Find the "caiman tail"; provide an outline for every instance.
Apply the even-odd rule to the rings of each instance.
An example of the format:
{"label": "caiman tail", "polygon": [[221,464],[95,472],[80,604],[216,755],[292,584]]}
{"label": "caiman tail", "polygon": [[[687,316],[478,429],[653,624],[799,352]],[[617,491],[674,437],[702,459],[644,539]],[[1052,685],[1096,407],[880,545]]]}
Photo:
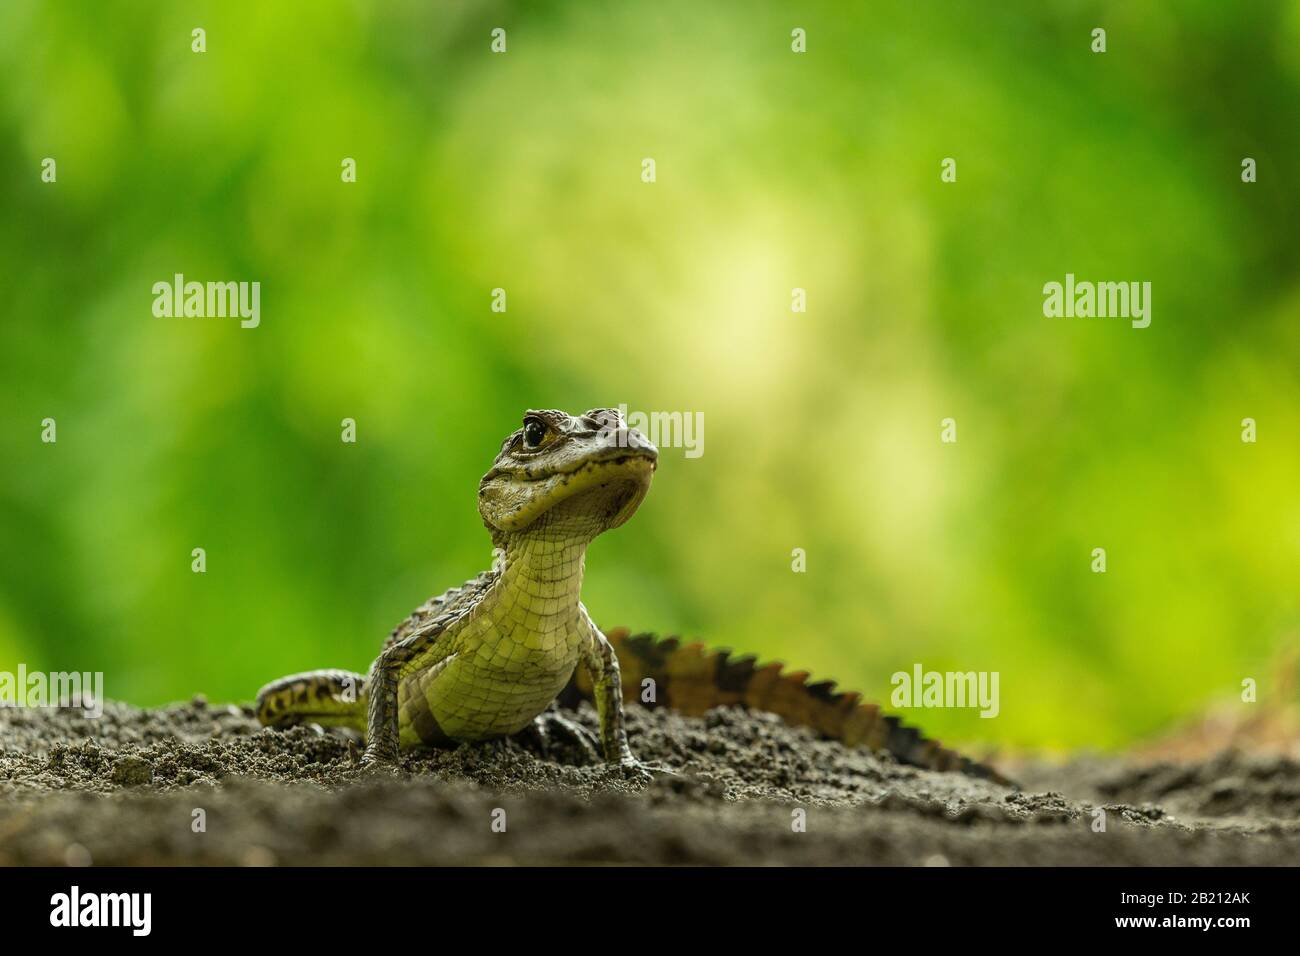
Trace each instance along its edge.
{"label": "caiman tail", "polygon": [[264,725],[282,728],[306,722],[327,726],[349,727],[365,733],[367,720],[366,711],[365,679],[363,675],[343,670],[317,670],[283,677],[264,686],[258,693],[255,705],[256,718]]}
{"label": "caiman tail", "polygon": [[[711,651],[698,643],[687,644],[674,637],[659,639],[650,634],[631,635],[621,627],[607,634],[620,663],[624,702],[639,702],[644,679],[654,679],[656,703],[693,717],[719,706],[737,706],[774,713],[790,725],[808,727],[849,747],[859,746],[888,751],[902,763],[938,771],[957,771],[1008,786],[1016,786],[993,768],[949,750],[892,716],[881,713],[878,705],[863,702],[858,693],[836,691],[834,682],[807,683],[807,672],[783,672],[781,663],[758,664],[756,656],[731,657],[728,650]],[[591,681],[580,671],[561,697],[561,703],[573,703],[578,698],[592,699]]]}

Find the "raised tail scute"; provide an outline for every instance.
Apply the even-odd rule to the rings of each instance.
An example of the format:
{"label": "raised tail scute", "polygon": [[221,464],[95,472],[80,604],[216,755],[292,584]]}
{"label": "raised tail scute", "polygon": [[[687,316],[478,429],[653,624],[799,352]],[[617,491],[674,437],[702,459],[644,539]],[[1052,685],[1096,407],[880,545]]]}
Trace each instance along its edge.
{"label": "raised tail scute", "polygon": [[[630,703],[640,700],[644,679],[654,680],[656,702],[691,716],[699,716],[715,706],[738,706],[774,713],[790,725],[809,727],[823,736],[853,746],[887,751],[902,763],[939,771],[955,771],[1010,787],[1017,786],[992,768],[947,749],[891,715],[882,714],[878,705],[863,702],[859,693],[836,691],[834,681],[809,682],[807,672],[784,672],[781,663],[759,665],[755,656],[732,657],[728,650],[712,651],[697,643],[684,643],[674,637],[659,639],[650,634],[632,635],[622,627],[607,634],[620,662],[624,700]],[[590,684],[580,672],[568,696],[591,697]]]}
{"label": "raised tail scute", "polygon": [[286,676],[264,686],[257,695],[255,710],[257,718],[262,725],[282,728],[301,723],[315,723],[324,726],[345,726],[364,732],[366,723],[365,676],[353,672],[333,669],[307,672]]}

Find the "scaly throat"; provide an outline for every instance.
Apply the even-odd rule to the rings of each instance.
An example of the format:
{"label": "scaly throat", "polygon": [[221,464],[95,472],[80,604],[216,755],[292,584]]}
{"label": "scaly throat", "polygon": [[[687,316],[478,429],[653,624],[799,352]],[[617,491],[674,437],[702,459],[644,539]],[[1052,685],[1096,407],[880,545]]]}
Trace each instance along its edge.
{"label": "scaly throat", "polygon": [[587,548],[595,530],[593,517],[583,512],[561,507],[543,515],[523,531],[505,536],[496,563],[498,574],[483,599],[484,609],[494,621],[514,620],[514,627],[504,629],[520,636],[527,633],[570,626],[577,616]]}

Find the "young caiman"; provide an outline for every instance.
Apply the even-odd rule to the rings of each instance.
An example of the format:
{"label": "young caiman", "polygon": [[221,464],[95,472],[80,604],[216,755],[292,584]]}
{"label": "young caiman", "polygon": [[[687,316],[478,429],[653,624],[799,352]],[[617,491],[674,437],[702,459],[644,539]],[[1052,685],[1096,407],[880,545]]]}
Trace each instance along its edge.
{"label": "young caiman", "polygon": [[645,497],[657,464],[658,450],[614,409],[595,409],[576,417],[557,410],[528,411],[521,427],[508,437],[479,487],[477,505],[499,556],[491,570],[426,602],[394,630],[366,676],[336,669],[294,674],[267,685],[257,694],[256,713],[262,724],[279,727],[305,722],[353,728],[366,734],[365,764],[381,767],[395,763],[399,748],[491,739],[517,733],[535,722],[543,738],[556,729],[583,740],[586,732],[550,707],[553,701],[595,700],[604,759],[638,773],[643,769],[631,753],[624,728],[623,703],[636,701],[650,679],[658,703],[695,716],[722,704],[765,710],[845,743],[889,751],[903,762],[939,770],[957,770],[1005,783],[994,770],[949,751],[852,694],[836,693],[831,683],[808,684],[804,673],[783,674],[781,666],[704,650],[700,645],[598,629],[580,599],[586,549],[595,536],[626,523]]}

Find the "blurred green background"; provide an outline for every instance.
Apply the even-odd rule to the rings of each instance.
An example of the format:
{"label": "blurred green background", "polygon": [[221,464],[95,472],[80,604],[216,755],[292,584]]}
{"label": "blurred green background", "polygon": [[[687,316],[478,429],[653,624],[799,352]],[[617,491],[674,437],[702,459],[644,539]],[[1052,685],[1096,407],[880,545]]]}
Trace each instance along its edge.
{"label": "blurred green background", "polygon": [[[247,701],[265,680],[318,665],[365,669],[389,629],[425,598],[486,568],[491,550],[475,507],[476,482],[526,407],[702,411],[704,456],[666,449],[653,491],[633,522],[592,546],[584,598],[599,623],[682,634],[783,659],[886,700],[891,672],[913,667],[1001,672],[1001,717],[982,721],[971,711],[913,712],[914,721],[947,739],[1038,746],[1122,746],[1256,680],[1267,700],[1269,661],[1300,629],[1300,2],[986,2],[529,4],[34,2],[0,4],[0,383],[0,669],[103,670],[108,695],[146,705],[190,696]],[[1153,324],[1043,318],[1042,285],[1069,272],[1082,279],[1153,282]],[[261,281],[262,326],[151,315],[153,282],[187,279]],[[489,53],[490,30],[507,29],[508,53]],[[808,313],[790,312],[791,288],[808,289]],[[1259,183],[1240,182],[1243,156],[1258,160]],[[1108,53],[1089,51],[1094,26],[1108,29]],[[807,29],[808,53],[790,52],[791,28]],[[1107,548],[1109,572],[1091,573],[1092,548]],[[939,443],[944,417],[957,419],[958,443]],[[492,288],[508,290],[508,313],[490,312]],[[42,158],[57,159],[58,183],[40,182]],[[340,442],[342,418],[357,419],[358,443]],[[1258,420],[1258,444],[1239,440],[1245,416]],[[357,159],[358,182],[340,182],[342,158]],[[192,28],[207,29],[207,53],[190,52]],[[40,442],[44,417],[57,419],[58,443]],[[192,548],[207,549],[207,573],[191,573]],[[940,183],[940,159],[951,156],[959,181]],[[656,159],[658,182],[641,182],[642,158]],[[807,549],[807,573],[791,572],[794,547]]]}

